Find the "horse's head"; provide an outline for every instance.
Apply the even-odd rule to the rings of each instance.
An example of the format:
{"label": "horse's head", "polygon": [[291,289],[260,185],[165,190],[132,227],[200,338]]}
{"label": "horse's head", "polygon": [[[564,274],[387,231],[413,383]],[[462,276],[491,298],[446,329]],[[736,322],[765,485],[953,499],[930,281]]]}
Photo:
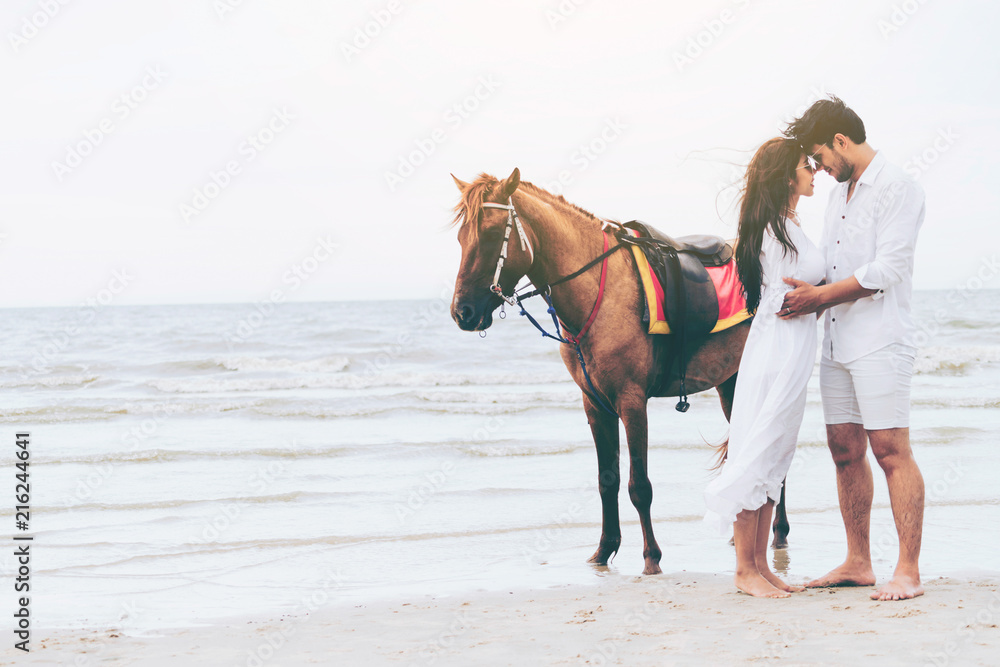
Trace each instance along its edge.
{"label": "horse's head", "polygon": [[[519,170],[515,168],[507,179],[499,181],[494,177],[482,173],[471,185],[453,177],[462,195],[456,210],[455,224],[459,223],[458,240],[462,248],[462,256],[451,309],[453,318],[461,329],[468,331],[485,330],[491,326],[493,313],[504,300],[491,289],[508,226],[510,212],[504,208],[484,207],[484,202],[506,206],[520,183]],[[511,294],[520,278],[526,274],[532,262],[531,251],[522,248],[517,229],[511,229],[507,249],[507,254],[498,282],[504,294]]]}

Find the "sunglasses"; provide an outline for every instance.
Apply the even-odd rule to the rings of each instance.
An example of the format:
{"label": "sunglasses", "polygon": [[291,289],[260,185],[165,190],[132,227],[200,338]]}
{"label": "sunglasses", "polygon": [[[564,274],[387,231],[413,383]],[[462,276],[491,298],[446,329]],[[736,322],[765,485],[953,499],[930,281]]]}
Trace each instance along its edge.
{"label": "sunglasses", "polygon": [[812,155],[805,155],[806,164],[795,169],[801,169],[805,168],[811,170],[809,171],[815,172],[819,170],[819,163],[817,159]]}

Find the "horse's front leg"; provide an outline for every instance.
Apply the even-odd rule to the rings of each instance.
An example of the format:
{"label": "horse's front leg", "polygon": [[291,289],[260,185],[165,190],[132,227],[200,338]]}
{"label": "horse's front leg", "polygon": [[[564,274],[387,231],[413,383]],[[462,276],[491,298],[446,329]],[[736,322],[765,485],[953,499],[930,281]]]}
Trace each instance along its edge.
{"label": "horse's front leg", "polygon": [[598,461],[598,486],[602,504],[602,532],[598,548],[588,562],[605,566],[620,547],[621,537],[618,501],[620,482],[618,419],[595,404],[584,393],[584,405],[595,443]]}
{"label": "horse's front leg", "polygon": [[776,507],[772,531],[774,536],[772,544],[772,548],[787,548],[788,544],[787,538],[790,528],[786,512],[786,495],[787,477],[783,482],[780,500]]}
{"label": "horse's front leg", "polygon": [[639,515],[644,543],[643,555],[645,563],[643,574],[661,574],[659,563],[662,554],[653,534],[650,510],[652,498],[652,489],[647,470],[648,431],[647,412],[647,401],[645,395],[638,395],[634,398],[623,402],[620,406],[621,417],[624,422],[630,458],[629,496]]}

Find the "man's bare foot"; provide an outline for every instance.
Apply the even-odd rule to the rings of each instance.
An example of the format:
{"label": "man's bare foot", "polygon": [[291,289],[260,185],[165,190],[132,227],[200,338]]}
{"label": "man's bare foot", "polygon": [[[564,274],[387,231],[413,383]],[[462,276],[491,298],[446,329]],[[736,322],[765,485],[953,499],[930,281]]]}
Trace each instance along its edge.
{"label": "man's bare foot", "polygon": [[872,586],[877,582],[871,564],[859,565],[845,563],[825,575],[807,583],[805,588],[822,587],[859,586]]}
{"label": "man's bare foot", "polygon": [[805,590],[805,587],[801,586],[793,586],[788,584],[771,571],[770,569],[765,567],[766,568],[759,568],[761,576],[777,589],[790,593],[800,592]]}
{"label": "man's bare foot", "polygon": [[737,573],[733,580],[739,590],[745,593],[756,597],[773,598],[785,598],[790,597],[789,593],[775,587],[758,572],[750,574],[743,574]]}
{"label": "man's bare foot", "polygon": [[924,594],[924,589],[918,577],[896,574],[891,580],[870,595],[873,600],[888,601],[892,601],[915,598]]}

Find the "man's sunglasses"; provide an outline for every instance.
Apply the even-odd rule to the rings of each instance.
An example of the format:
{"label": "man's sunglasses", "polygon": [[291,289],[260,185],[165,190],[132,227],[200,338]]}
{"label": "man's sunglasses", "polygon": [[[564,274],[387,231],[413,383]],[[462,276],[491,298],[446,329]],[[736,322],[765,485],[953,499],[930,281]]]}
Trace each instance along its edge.
{"label": "man's sunglasses", "polygon": [[812,155],[806,155],[806,164],[800,167],[797,167],[797,169],[806,168],[810,169],[813,173],[819,170],[819,161]]}

